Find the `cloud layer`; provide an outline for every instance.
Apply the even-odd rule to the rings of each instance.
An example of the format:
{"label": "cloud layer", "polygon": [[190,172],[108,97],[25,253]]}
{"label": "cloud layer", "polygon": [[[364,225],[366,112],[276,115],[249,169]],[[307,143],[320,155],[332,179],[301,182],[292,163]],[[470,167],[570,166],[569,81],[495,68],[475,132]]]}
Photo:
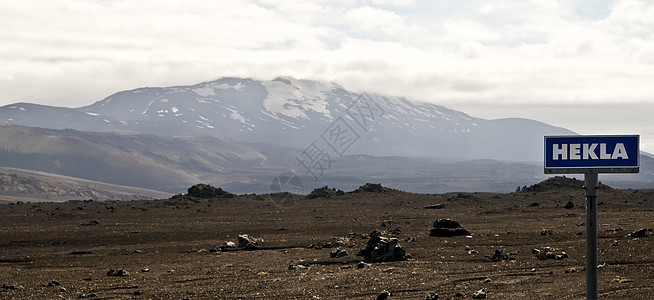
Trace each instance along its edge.
{"label": "cloud layer", "polygon": [[139,87],[191,84],[226,76],[239,76],[269,79],[279,75],[333,81],[354,90],[405,96],[415,100],[430,101],[475,113],[474,107],[528,107],[532,105],[607,105],[625,103],[650,107],[654,100],[651,80],[654,74],[654,2],[642,0],[488,1],[423,0],[387,1],[231,0],[157,1],[135,0],[24,0],[0,2],[0,63],[0,105],[21,101],[72,107],[86,105],[117,91]]}
{"label": "cloud layer", "polygon": [[654,91],[650,86],[654,68],[654,4],[647,1],[403,1],[215,1],[73,0],[51,1],[3,1],[0,5],[0,26],[9,30],[0,31],[0,101],[4,104],[17,101],[27,101],[70,106],[86,104],[117,90],[149,85],[189,84],[226,76],[268,78],[283,75],[336,81],[350,88],[380,92],[447,104],[453,102],[548,103],[651,102]]}

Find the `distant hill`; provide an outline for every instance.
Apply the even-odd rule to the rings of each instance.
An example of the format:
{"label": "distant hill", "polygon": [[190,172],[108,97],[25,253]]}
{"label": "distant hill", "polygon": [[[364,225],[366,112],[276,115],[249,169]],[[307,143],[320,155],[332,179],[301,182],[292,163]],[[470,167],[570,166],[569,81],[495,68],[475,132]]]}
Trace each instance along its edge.
{"label": "distant hill", "polygon": [[170,193],[162,192],[140,188],[115,185],[48,173],[28,170],[9,168],[0,168],[0,203],[5,202],[28,201],[26,202],[39,201],[56,201],[79,200],[126,200],[149,199],[159,199],[170,197]]}

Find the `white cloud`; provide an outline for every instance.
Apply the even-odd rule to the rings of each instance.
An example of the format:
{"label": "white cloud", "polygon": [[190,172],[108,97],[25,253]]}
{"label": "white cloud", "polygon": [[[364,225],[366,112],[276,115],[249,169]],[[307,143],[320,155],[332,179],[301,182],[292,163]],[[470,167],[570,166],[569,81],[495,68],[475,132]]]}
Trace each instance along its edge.
{"label": "white cloud", "polygon": [[189,84],[226,76],[243,76],[265,78],[286,75],[336,81],[349,88],[401,95],[447,104],[465,102],[539,103],[634,102],[653,101],[649,80],[654,75],[651,66],[654,62],[654,4],[647,1],[624,0],[613,3],[604,14],[593,14],[593,18],[578,15],[579,7],[595,5],[593,1],[445,1],[436,3],[429,1],[284,1],[280,0],[170,1],[120,0],[98,1],[67,0],[55,1],[24,0],[0,2],[0,27],[13,29],[0,32],[0,102],[29,101],[58,105],[83,105],[119,90],[141,86]]}

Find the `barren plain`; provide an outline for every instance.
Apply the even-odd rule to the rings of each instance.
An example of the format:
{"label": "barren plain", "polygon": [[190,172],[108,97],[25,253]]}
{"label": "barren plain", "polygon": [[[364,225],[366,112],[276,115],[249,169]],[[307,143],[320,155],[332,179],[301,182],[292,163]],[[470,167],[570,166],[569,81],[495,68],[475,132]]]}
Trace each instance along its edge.
{"label": "barren plain", "polygon": [[[389,189],[373,192],[361,190],[314,198],[283,193],[268,195],[243,195],[233,198],[200,198],[183,195],[163,200],[117,201],[70,201],[62,203],[15,203],[0,205],[0,299],[377,299],[384,290],[393,294],[387,299],[421,299],[438,294],[438,299],[472,299],[474,293],[483,289],[487,299],[585,299],[585,215],[583,182],[569,178],[555,177],[508,194],[478,193],[416,194]],[[650,235],[654,213],[654,190],[618,190],[603,186],[599,192],[599,293],[601,299],[654,299],[654,244]],[[374,229],[397,239],[399,245],[411,256],[406,261],[366,262],[357,253],[365,247]],[[451,219],[459,222],[471,234],[451,237],[430,237],[430,230],[437,219]],[[260,240],[255,250],[228,247],[243,233]],[[533,250],[546,248],[560,256],[556,259],[538,259]],[[338,248],[347,256],[331,258],[330,254]],[[501,250],[505,258],[492,260],[496,250]]]}

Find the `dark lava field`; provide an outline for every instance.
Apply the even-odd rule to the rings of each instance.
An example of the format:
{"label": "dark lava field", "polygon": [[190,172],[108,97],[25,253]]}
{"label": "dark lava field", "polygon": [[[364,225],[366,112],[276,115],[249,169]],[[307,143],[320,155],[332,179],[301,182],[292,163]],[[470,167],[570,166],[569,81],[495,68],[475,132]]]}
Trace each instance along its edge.
{"label": "dark lava field", "polygon": [[[282,193],[267,195],[234,195],[227,193],[177,195],[171,199],[128,201],[70,201],[62,203],[13,203],[0,206],[0,299],[381,299],[388,291],[388,299],[559,299],[585,299],[585,199],[581,181],[563,177],[555,177],[508,194],[477,193],[414,194],[369,184],[354,191],[339,192],[330,188],[318,190],[307,196]],[[654,218],[654,190],[618,190],[603,185],[599,191],[599,294],[601,299],[654,299],[654,246],[651,229]],[[455,236],[431,236],[436,225],[447,227],[453,223]]]}

